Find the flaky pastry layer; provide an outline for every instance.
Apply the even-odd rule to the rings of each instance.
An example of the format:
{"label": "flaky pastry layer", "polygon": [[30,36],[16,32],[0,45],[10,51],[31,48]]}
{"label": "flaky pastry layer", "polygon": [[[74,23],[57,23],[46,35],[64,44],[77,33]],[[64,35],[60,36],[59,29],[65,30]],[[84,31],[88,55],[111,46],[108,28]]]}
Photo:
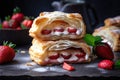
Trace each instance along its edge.
{"label": "flaky pastry layer", "polygon": [[40,14],[33,22],[32,27],[29,31],[29,35],[34,38],[38,38],[42,40],[53,40],[68,39],[72,40],[76,39],[80,39],[85,35],[86,31],[86,27],[83,21],[82,16],[78,13],[67,13],[56,11],[52,12],[44,12],[40,13]]}
{"label": "flaky pastry layer", "polygon": [[[86,62],[90,62],[91,58],[90,60],[91,51],[92,52],[90,48],[87,44],[82,41],[83,42],[75,41],[64,40],[54,41],[42,41],[35,39],[32,41],[32,46],[30,47],[29,52],[31,59],[40,65],[56,64],[59,64],[64,62],[65,61],[67,61],[71,63],[77,63]],[[65,52],[66,54],[66,52],[71,54],[72,56],[73,57],[69,59],[65,59],[63,60],[63,58],[60,57],[56,60],[58,60],[57,63],[54,59],[51,63],[46,62],[47,59],[48,61],[48,56],[52,54],[53,55],[57,53],[60,55],[62,54],[63,56]],[[82,60],[83,58],[78,60],[76,59],[78,58],[75,56],[76,51],[78,53],[80,53],[79,49],[80,51],[80,49],[83,50],[84,54],[85,52],[85,58],[86,59]],[[75,60],[77,60],[77,61],[73,61],[75,62],[71,61],[70,60],[74,59],[75,57]],[[81,54],[83,54],[82,51]],[[62,61],[60,60],[62,59]]]}

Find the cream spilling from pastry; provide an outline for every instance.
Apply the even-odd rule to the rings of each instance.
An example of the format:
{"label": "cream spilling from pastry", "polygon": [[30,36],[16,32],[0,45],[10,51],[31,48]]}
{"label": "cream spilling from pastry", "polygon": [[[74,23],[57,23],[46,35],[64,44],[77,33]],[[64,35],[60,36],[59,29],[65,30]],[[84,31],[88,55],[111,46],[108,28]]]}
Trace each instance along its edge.
{"label": "cream spilling from pastry", "polygon": [[41,12],[39,16],[34,20],[32,26],[29,31],[29,34],[33,39],[31,47],[29,49],[30,58],[35,62],[39,64],[40,65],[58,64],[65,63],[63,62],[74,63],[83,63],[90,62],[91,60],[92,50],[90,46],[83,40],[83,38],[86,33],[86,27],[85,25],[82,17],[81,14],[77,13],[66,13],[58,11],[53,11],[55,12]]}

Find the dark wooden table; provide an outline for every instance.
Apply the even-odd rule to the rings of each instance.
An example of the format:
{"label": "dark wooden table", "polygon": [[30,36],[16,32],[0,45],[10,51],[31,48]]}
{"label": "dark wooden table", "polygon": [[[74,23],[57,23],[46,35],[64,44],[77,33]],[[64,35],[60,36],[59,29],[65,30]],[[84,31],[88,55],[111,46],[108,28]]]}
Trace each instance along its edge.
{"label": "dark wooden table", "polygon": [[[98,68],[97,65],[100,60],[97,59],[91,62],[92,63],[82,64],[72,64],[75,68],[77,70],[73,71],[69,71],[65,70],[62,68],[62,63],[61,65],[47,66],[43,66],[45,67],[40,66],[33,62],[31,60],[28,53],[29,46],[25,46],[23,47],[19,47],[17,48],[19,51],[16,55],[13,61],[13,62],[7,64],[1,65],[0,66],[0,80],[98,80],[98,78],[104,80],[108,79],[111,80],[119,80],[120,76],[120,70],[116,69],[110,70],[106,70]],[[119,55],[120,57],[120,52],[113,53],[115,54],[115,60],[119,59],[120,58]]]}

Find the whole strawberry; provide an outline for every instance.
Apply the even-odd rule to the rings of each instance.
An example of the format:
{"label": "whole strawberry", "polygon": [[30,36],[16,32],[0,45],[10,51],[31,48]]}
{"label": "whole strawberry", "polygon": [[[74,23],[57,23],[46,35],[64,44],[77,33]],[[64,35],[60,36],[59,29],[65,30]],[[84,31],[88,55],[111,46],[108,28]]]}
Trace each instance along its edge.
{"label": "whole strawberry", "polygon": [[12,15],[11,19],[16,21],[20,23],[20,21],[21,23],[24,18],[24,14],[22,13],[21,12],[20,8],[16,7],[17,8],[13,9],[14,14]]}
{"label": "whole strawberry", "polygon": [[19,27],[19,23],[17,21],[10,19],[10,16],[6,16],[8,17],[5,17],[5,19],[2,24],[2,28],[4,29],[6,28],[9,29],[7,28],[11,29],[15,29],[18,25]]}
{"label": "whole strawberry", "polygon": [[110,46],[106,43],[101,43],[97,45],[96,45],[94,49],[95,49],[95,53],[100,57],[106,59],[112,59],[110,60],[114,59],[114,55],[112,50]]}
{"label": "whole strawberry", "polygon": [[0,48],[0,64],[11,62],[15,56],[15,50],[12,48],[15,47],[15,44],[9,43],[8,45],[8,42],[4,42],[4,45],[1,45]]}
{"label": "whole strawberry", "polygon": [[26,27],[27,28],[31,28],[33,21],[34,20],[26,19],[24,21],[23,19],[22,25]]}
{"label": "whole strawberry", "polygon": [[2,23],[2,28],[10,28],[9,21],[10,20],[10,16],[6,16],[4,21]]}
{"label": "whole strawberry", "polygon": [[111,60],[102,60],[102,61],[98,63],[98,67],[104,69],[108,69],[109,70],[113,69],[114,62]]}

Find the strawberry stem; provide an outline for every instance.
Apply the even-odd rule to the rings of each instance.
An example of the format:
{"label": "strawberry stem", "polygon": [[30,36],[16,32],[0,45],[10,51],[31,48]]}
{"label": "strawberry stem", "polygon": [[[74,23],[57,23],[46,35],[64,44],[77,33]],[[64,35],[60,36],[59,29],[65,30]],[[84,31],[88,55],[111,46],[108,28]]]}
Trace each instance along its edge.
{"label": "strawberry stem", "polygon": [[5,15],[5,20],[8,21],[10,20],[10,15],[6,16]]}
{"label": "strawberry stem", "polygon": [[34,20],[34,17],[32,16],[25,16],[25,19],[30,20]]}
{"label": "strawberry stem", "polygon": [[21,9],[18,7],[17,7],[13,9],[13,13],[17,13],[21,12]]}
{"label": "strawberry stem", "polygon": [[3,41],[3,45],[10,46],[8,47],[15,48],[16,44],[11,43],[13,42]]}
{"label": "strawberry stem", "polygon": [[0,29],[2,29],[2,24],[0,24]]}

